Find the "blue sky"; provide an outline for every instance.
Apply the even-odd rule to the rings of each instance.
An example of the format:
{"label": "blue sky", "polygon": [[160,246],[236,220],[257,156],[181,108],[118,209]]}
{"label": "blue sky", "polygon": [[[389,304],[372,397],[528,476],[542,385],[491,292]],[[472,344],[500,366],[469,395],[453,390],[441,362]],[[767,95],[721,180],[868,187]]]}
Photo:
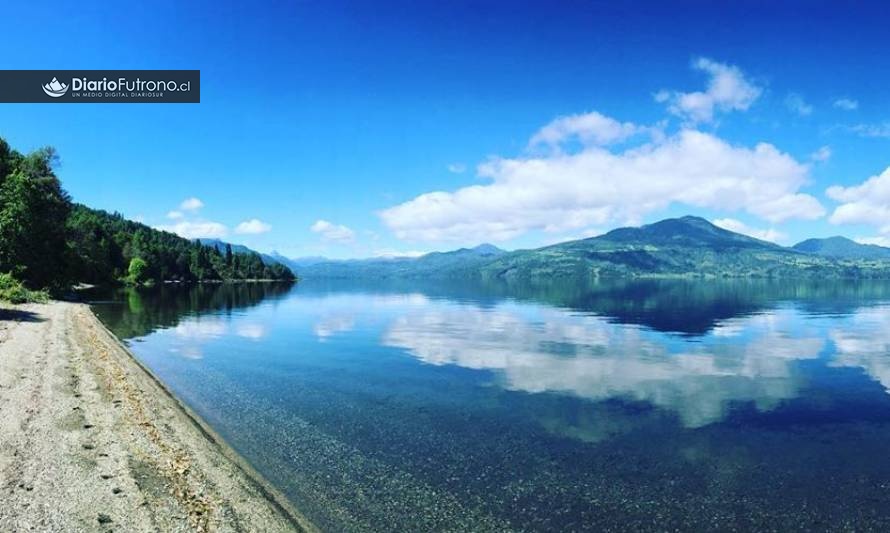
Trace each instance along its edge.
{"label": "blue sky", "polygon": [[719,8],[712,2],[465,2],[259,2],[251,4],[220,2],[19,2],[5,8],[3,69],[201,69],[202,103],[195,105],[151,104],[0,104],[0,134],[21,151],[52,144],[61,154],[60,178],[75,200],[190,235],[214,235],[264,251],[342,257],[447,249],[489,241],[507,248],[530,247],[690,212],[787,245],[809,236],[841,235],[890,243],[890,122],[887,10],[880,3],[742,2]]}

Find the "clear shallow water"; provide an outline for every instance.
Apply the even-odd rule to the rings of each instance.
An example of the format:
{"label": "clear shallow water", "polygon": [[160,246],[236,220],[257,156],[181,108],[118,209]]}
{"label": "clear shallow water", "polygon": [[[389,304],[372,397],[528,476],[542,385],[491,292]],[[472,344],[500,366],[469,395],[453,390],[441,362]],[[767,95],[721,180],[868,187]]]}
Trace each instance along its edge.
{"label": "clear shallow water", "polygon": [[301,284],[181,287],[152,292],[96,295],[95,312],[164,382],[323,529],[340,531],[689,529],[888,529],[890,514],[890,283],[690,282],[647,281],[538,286]]}

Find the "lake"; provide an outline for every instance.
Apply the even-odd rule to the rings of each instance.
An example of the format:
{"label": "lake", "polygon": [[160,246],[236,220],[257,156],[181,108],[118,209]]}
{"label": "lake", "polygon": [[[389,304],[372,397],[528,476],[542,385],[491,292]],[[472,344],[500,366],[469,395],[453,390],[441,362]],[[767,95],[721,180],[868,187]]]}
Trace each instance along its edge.
{"label": "lake", "polygon": [[626,281],[524,285],[451,283],[360,283],[307,281],[298,285],[253,284],[188,286],[93,295],[95,313],[166,384],[319,527],[329,531],[684,530],[768,529],[781,531],[823,529],[890,530],[890,282]]}

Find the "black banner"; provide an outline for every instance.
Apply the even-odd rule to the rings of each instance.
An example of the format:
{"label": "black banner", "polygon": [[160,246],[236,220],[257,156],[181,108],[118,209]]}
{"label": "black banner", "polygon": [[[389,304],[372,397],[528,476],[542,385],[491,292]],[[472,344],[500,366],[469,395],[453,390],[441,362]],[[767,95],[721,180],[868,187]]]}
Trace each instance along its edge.
{"label": "black banner", "polygon": [[200,103],[200,70],[0,70],[0,103]]}

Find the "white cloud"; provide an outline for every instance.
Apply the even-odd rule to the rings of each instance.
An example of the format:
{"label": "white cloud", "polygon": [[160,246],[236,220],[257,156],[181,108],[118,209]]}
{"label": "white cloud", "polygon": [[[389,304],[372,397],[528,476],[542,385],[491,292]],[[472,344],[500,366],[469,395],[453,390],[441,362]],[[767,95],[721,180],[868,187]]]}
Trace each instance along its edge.
{"label": "white cloud", "polygon": [[204,207],[204,203],[199,199],[195,197],[192,197],[185,200],[180,204],[179,209],[186,211],[196,211]]}
{"label": "white cloud", "polygon": [[835,224],[867,224],[876,226],[882,235],[890,237],[890,166],[879,175],[875,176],[858,185],[849,187],[833,186],[826,191],[827,196],[841,203],[834,211],[829,220]]}
{"label": "white cloud", "polygon": [[416,258],[427,254],[428,252],[414,250],[404,251],[388,248],[383,249],[377,249],[372,252],[373,257],[380,258]]}
{"label": "white cloud", "polygon": [[181,202],[178,209],[169,211],[165,216],[173,221],[169,224],[159,225],[156,229],[171,232],[188,239],[205,238],[221,238],[226,236],[230,230],[223,224],[198,218],[196,212],[204,206],[203,202],[198,198],[192,197]]}
{"label": "white cloud", "polygon": [[205,238],[223,238],[228,234],[228,230],[225,225],[219,223],[207,221],[187,221],[183,220],[174,224],[156,226],[159,230],[171,232],[188,239]]}
{"label": "white cloud", "polygon": [[691,123],[712,122],[715,111],[746,111],[762,93],[762,89],[747,80],[741,70],[734,66],[716,62],[706,58],[697,58],[691,66],[710,75],[707,90],[687,93],[663,90],[655,94],[656,101],[668,104],[668,111]]}
{"label": "white cloud", "polygon": [[466,165],[459,163],[452,163],[447,166],[447,170],[452,173],[459,174],[463,174],[466,170]]}
{"label": "white cloud", "polygon": [[675,134],[637,146],[616,150],[598,146],[584,146],[572,153],[557,151],[545,155],[511,158],[495,157],[478,167],[480,177],[489,179],[490,183],[465,187],[452,192],[430,192],[379,213],[384,223],[401,239],[424,241],[504,241],[533,230],[556,233],[615,223],[639,222],[646,215],[675,203],[693,207],[746,212],[772,222],[794,219],[815,219],[825,214],[822,205],[812,196],[799,192],[808,180],[808,167],[770,144],[761,143],[753,147],[734,146],[709,133],[686,129]]}
{"label": "white cloud", "polygon": [[833,107],[847,111],[852,111],[858,109],[859,103],[855,100],[847,98],[841,98],[834,101],[833,103]]}
{"label": "white cloud", "polygon": [[585,114],[579,114],[557,118],[539,130],[531,139],[529,143],[530,147],[545,145],[555,148],[568,141],[576,140],[584,146],[607,145],[623,141],[634,135],[650,130],[628,122],[622,123],[612,118],[603,115],[597,112],[590,112]]}
{"label": "white cloud", "polygon": [[723,218],[711,221],[717,226],[727,230],[746,235],[762,240],[776,243],[786,241],[788,237],[787,234],[773,228],[765,229],[761,229],[753,228],[738,220],[730,218]]}
{"label": "white cloud", "polygon": [[850,127],[850,130],[862,137],[877,138],[890,138],[890,122],[886,122],[881,124],[860,124]]}
{"label": "white cloud", "polygon": [[317,220],[310,228],[311,231],[320,235],[323,240],[338,243],[352,243],[355,239],[355,232],[346,226],[334,224],[325,220]]}
{"label": "white cloud", "polygon": [[877,237],[857,237],[853,239],[858,243],[869,245],[875,245],[885,247],[890,247],[890,236],[879,236]]}
{"label": "white cloud", "polygon": [[255,218],[245,221],[244,221],[237,225],[235,229],[235,233],[240,234],[259,234],[268,232],[272,229],[270,225]]}
{"label": "white cloud", "polygon": [[801,116],[807,116],[813,113],[813,107],[806,102],[801,95],[794,93],[790,93],[784,101],[787,108]]}
{"label": "white cloud", "polygon": [[828,146],[822,146],[817,150],[810,155],[810,158],[814,161],[819,162],[823,162],[827,161],[831,158],[832,154],[832,149]]}

